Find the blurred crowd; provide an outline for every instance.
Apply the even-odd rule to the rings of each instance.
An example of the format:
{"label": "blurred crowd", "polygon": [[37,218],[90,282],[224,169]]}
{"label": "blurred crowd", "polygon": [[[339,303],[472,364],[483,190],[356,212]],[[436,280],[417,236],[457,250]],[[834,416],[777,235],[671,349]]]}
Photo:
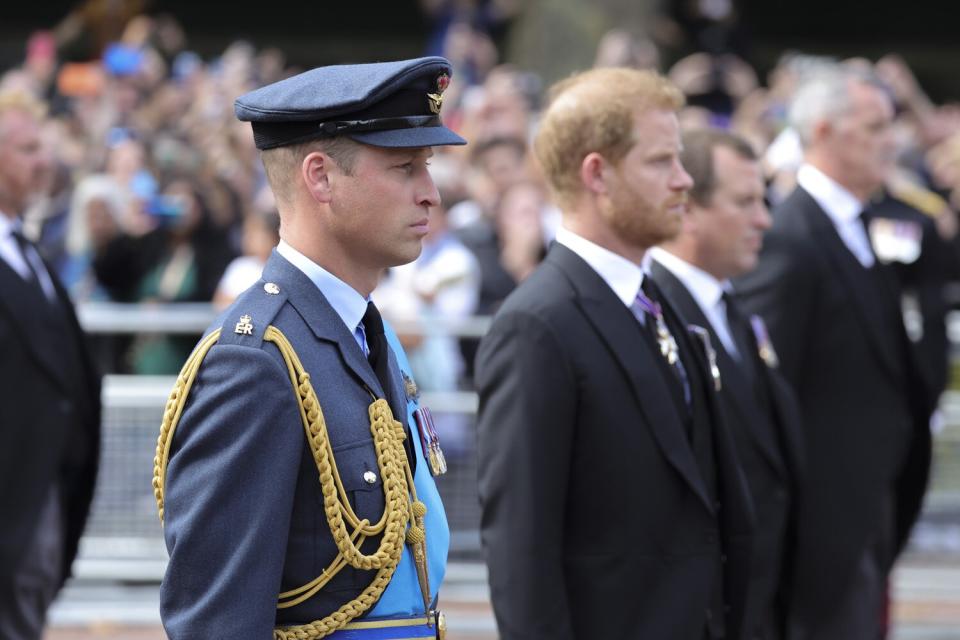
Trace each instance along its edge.
{"label": "blurred crowd", "polygon": [[[26,44],[24,60],[0,76],[0,92],[19,91],[36,95],[48,105],[41,193],[25,216],[25,228],[57,270],[76,302],[107,301],[138,303],[212,302],[222,307],[259,278],[259,270],[278,239],[279,221],[248,126],[233,117],[234,97],[301,70],[288,65],[282,52],[237,41],[209,60],[186,48],[183,27],[171,16],[134,15],[117,30],[119,38],[103,43],[101,55],[88,62],[63,62],[57,33],[37,31]],[[402,328],[442,317],[447,321],[492,314],[503,299],[542,259],[560,221],[528,149],[542,99],[543,83],[536,72],[502,63],[489,30],[443,13],[430,48],[452,60],[456,74],[444,100],[444,121],[471,142],[467,147],[438,149],[430,167],[444,202],[433,214],[423,253],[415,263],[391,270],[374,296],[385,316]],[[897,171],[888,179],[887,192],[923,214],[938,232],[939,246],[923,260],[935,262],[936,292],[958,277],[957,211],[960,207],[960,106],[933,103],[902,58],[836,60],[788,52],[764,79],[730,47],[706,46],[663,70],[688,97],[680,119],[685,127],[716,126],[745,135],[762,158],[772,205],[791,191],[802,155],[797,133],[785,119],[792,92],[800,79],[836,64],[853,65],[883,80],[896,102]],[[433,331],[402,334],[419,380],[426,390],[449,390],[469,382],[474,344]],[[125,341],[106,365],[112,371],[175,374],[194,344],[194,336],[140,335]],[[653,40],[616,29],[598,43],[596,66],[657,67],[662,59]]]}

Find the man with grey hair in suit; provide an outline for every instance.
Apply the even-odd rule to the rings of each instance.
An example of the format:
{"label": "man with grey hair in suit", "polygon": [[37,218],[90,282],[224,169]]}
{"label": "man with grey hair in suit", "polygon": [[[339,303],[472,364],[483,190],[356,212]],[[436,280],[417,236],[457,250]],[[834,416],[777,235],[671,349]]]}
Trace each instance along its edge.
{"label": "man with grey hair in suit", "polygon": [[809,471],[802,486],[797,551],[796,589],[788,638],[812,640],[874,640],[883,634],[887,577],[919,513],[927,480],[930,454],[929,403],[923,391],[903,325],[897,288],[886,266],[877,261],[866,230],[872,199],[894,164],[893,105],[887,91],[872,78],[839,66],[807,79],[797,90],[789,113],[804,146],[804,163],[798,171],[798,188],[773,211],[773,228],[766,234],[758,268],[735,283],[747,311],[760,314],[766,322],[784,374],[796,389],[801,408]]}

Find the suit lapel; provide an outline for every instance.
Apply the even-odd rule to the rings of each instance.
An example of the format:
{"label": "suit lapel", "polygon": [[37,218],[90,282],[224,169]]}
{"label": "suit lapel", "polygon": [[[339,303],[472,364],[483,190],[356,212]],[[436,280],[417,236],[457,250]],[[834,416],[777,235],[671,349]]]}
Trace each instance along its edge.
{"label": "suit lapel", "polygon": [[794,484],[798,484],[805,468],[804,449],[800,409],[787,382],[775,370],[771,370],[765,363],[760,362],[761,374],[768,390],[773,410],[776,414],[785,463],[789,468]]}
{"label": "suit lapel", "polygon": [[854,307],[860,315],[867,334],[872,341],[879,360],[894,377],[898,375],[897,359],[893,348],[883,336],[877,319],[884,313],[883,306],[870,296],[870,292],[877,290],[869,274],[844,244],[830,218],[806,191],[798,189],[810,202],[802,209],[809,212],[807,219],[814,234],[819,240],[824,249],[825,254],[832,263],[849,293]]}
{"label": "suit lapel", "polygon": [[[722,380],[721,396],[727,399],[729,404],[737,414],[741,428],[746,428],[750,438],[775,469],[782,472],[782,464],[774,434],[765,426],[769,423],[758,414],[757,400],[748,380],[742,373],[741,365],[729,355],[714,328],[686,286],[671,272],[654,259],[651,264],[651,275],[673,303],[685,321],[704,327],[708,331],[716,352]],[[742,354],[742,357],[751,357],[753,354]]]}
{"label": "suit lapel", "polygon": [[562,271],[572,283],[577,294],[575,301],[607,346],[629,381],[642,415],[664,455],[699,497],[709,511],[713,512],[713,506],[676,409],[673,402],[669,401],[670,393],[653,358],[657,357],[642,338],[637,321],[604,281],[577,255],[562,245],[554,245],[546,260]]}
{"label": "suit lapel", "polygon": [[338,347],[342,360],[350,371],[365,385],[379,397],[387,397],[372,367],[367,360],[353,335],[347,328],[343,321],[316,286],[306,275],[275,251],[274,251],[264,268],[263,280],[277,283],[286,287],[290,293],[288,300],[301,316],[317,338],[333,343]]}
{"label": "suit lapel", "polygon": [[6,307],[8,313],[20,330],[28,349],[42,369],[60,386],[66,389],[71,388],[61,361],[60,343],[64,337],[63,333],[69,329],[65,322],[58,322],[56,311],[45,298],[38,284],[28,283],[4,260],[0,259],[0,291],[5,292],[0,298],[0,303]]}

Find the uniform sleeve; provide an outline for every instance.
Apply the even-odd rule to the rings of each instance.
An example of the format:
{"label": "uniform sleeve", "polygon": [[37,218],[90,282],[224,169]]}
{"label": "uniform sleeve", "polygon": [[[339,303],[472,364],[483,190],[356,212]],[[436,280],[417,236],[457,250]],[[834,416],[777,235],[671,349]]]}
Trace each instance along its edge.
{"label": "uniform sleeve", "polygon": [[296,482],[305,437],[291,383],[277,358],[262,350],[230,345],[217,345],[206,356],[175,434],[166,476],[164,533],[170,559],[161,590],[161,618],[171,640],[218,638],[272,639]]}
{"label": "uniform sleeve", "polygon": [[482,512],[482,540],[488,565],[492,601],[502,640],[561,640],[573,637],[563,563],[565,507],[576,418],[576,396],[574,379],[559,340],[541,321],[529,316],[513,314],[500,316],[481,343],[477,360],[477,378],[480,403],[478,422],[478,478]]}

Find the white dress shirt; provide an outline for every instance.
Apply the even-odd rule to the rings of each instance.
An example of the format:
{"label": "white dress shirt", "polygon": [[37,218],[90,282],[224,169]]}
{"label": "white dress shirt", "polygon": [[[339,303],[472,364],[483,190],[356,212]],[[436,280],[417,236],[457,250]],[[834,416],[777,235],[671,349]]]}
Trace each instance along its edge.
{"label": "white dress shirt", "polygon": [[[56,300],[56,292],[52,281],[39,255],[32,247],[26,247],[25,253],[21,251],[19,243],[13,236],[14,231],[23,231],[19,220],[12,219],[0,210],[0,258],[4,259],[23,279],[28,281],[34,278],[30,266],[37,275],[44,293],[48,300],[52,301]],[[29,267],[25,258],[31,262]]]}
{"label": "white dress shirt", "polygon": [[810,194],[832,221],[841,239],[849,250],[865,268],[871,268],[875,262],[875,257],[865,229],[859,217],[865,205],[846,189],[814,166],[805,163],[799,169],[797,175],[797,184]]}
{"label": "white dress shirt", "polygon": [[641,266],[634,263],[623,257],[588,240],[561,226],[557,229],[556,242],[568,248],[584,260],[610,287],[618,298],[630,309],[633,305],[641,286],[644,275]]}
{"label": "white dress shirt", "polygon": [[321,267],[281,239],[276,249],[277,252],[305,274],[318,288],[344,323],[359,345],[363,353],[368,353],[368,349],[364,343],[363,334],[357,331],[366,312],[368,300],[349,285]]}
{"label": "white dress shirt", "polygon": [[710,274],[661,248],[653,247],[648,254],[681,281],[703,312],[729,355],[736,359],[741,358],[730,330],[723,293],[732,291],[729,281],[721,281]]}

